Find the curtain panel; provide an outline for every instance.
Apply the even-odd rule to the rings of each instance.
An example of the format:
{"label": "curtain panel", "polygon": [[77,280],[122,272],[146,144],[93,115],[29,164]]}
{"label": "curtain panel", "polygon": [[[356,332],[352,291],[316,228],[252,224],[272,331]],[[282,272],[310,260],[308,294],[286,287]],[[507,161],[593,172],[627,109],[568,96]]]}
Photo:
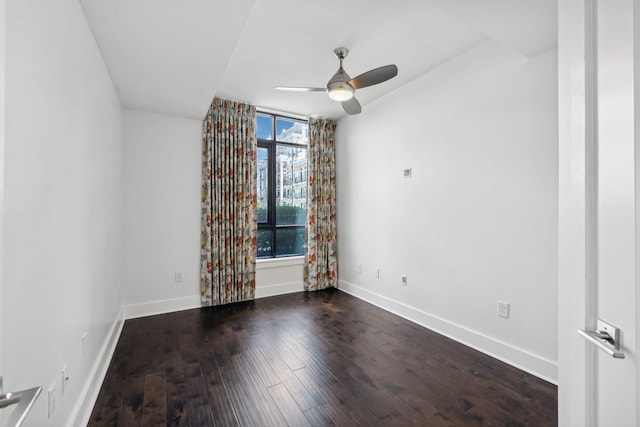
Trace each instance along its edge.
{"label": "curtain panel", "polygon": [[310,119],[309,124],[310,133],[308,159],[307,250],[305,256],[304,283],[305,290],[318,290],[330,287],[337,287],[336,214],[336,186],[335,163],[335,135],[336,123],[328,120],[316,119]]}
{"label": "curtain panel", "polygon": [[256,120],[256,107],[251,105],[215,98],[203,123],[203,138],[201,236],[201,301],[203,306],[218,305],[254,298],[257,225],[256,164],[257,143],[255,130]]}

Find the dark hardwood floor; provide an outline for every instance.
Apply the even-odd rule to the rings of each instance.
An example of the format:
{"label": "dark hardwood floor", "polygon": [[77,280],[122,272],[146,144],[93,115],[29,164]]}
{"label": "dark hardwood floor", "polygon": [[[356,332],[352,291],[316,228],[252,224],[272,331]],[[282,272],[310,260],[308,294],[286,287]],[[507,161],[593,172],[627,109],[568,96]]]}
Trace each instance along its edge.
{"label": "dark hardwood floor", "polygon": [[223,306],[184,311],[126,321],[112,361],[91,417],[89,426],[322,426],[333,425],[346,426],[407,425],[430,426],[552,426],[557,424],[557,390],[555,386],[533,376],[342,292],[331,289],[315,293],[298,293]]}

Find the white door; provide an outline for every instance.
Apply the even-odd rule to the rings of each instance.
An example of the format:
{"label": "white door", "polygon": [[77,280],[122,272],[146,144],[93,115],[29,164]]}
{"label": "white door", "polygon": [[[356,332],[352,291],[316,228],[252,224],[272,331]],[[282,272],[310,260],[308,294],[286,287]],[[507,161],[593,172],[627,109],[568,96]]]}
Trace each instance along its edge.
{"label": "white door", "polygon": [[[3,334],[4,322],[3,313],[5,312],[3,295],[4,287],[4,158],[5,136],[5,68],[5,14],[6,0],[0,0],[0,376],[3,376]],[[2,411],[0,411],[0,425],[4,425],[4,420]],[[0,391],[5,392],[1,388]]]}
{"label": "white door", "polygon": [[[640,100],[637,73],[640,49],[639,39],[640,15],[634,0],[559,0],[559,101],[560,105],[559,174],[560,191],[559,210],[559,425],[567,426],[637,426],[639,422],[637,351],[639,300],[637,285],[638,251],[640,210],[637,205],[640,200],[640,159],[637,140],[640,133]],[[595,330],[597,319],[604,320],[621,329],[620,350],[626,358],[614,358],[577,333],[577,329]]]}
{"label": "white door", "polygon": [[[3,356],[3,337],[4,319],[2,313],[5,313],[4,306],[3,292],[4,280],[4,157],[5,135],[5,63],[5,10],[6,4],[5,0],[0,0],[0,376],[3,376],[3,366],[2,362]],[[0,411],[0,425],[4,425],[3,415]],[[5,392],[1,388],[0,391]]]}

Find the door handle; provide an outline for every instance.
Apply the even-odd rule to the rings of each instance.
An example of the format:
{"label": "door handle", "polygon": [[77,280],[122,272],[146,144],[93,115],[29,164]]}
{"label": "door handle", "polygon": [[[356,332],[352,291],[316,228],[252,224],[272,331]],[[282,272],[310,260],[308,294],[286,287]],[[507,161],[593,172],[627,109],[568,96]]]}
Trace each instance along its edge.
{"label": "door handle", "polygon": [[7,422],[6,427],[20,427],[24,421],[27,415],[41,391],[41,387],[36,387],[12,393],[2,393],[2,377],[0,377],[0,409],[13,405],[17,405]]}
{"label": "door handle", "polygon": [[590,342],[596,345],[600,349],[614,358],[623,359],[625,358],[624,353],[620,351],[620,329],[600,319],[597,320],[596,330],[588,330],[578,329],[578,333],[584,337]]}

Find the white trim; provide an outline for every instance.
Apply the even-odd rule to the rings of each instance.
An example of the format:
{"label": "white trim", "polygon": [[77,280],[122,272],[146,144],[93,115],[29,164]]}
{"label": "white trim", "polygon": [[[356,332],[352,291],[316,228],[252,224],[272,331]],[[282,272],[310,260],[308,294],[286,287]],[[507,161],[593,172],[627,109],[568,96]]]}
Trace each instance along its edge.
{"label": "white trim", "polygon": [[[636,266],[635,264],[636,278],[636,289],[640,289],[640,263],[637,258],[640,253],[640,132],[638,131],[640,128],[640,73],[637,72],[640,70],[640,4],[634,1],[633,8],[634,48],[634,68],[636,71],[634,74],[634,107],[635,147],[635,165],[634,169],[635,179],[635,242]],[[636,314],[636,335],[635,340],[637,349],[640,342],[640,324],[640,292],[636,291],[636,302],[635,306]],[[640,420],[640,366],[636,365],[636,420]]]}
{"label": "white trim", "polygon": [[562,426],[586,426],[591,422],[587,374],[590,365],[589,354],[596,350],[577,333],[577,329],[585,328],[590,315],[587,301],[589,297],[586,276],[588,268],[586,264],[588,248],[586,211],[587,207],[586,158],[587,107],[586,98],[588,64],[585,60],[588,55],[586,40],[591,29],[587,30],[587,0],[558,2],[558,94],[559,98],[558,181],[558,321],[558,423]]}
{"label": "white trim", "polygon": [[200,295],[195,295],[186,297],[153,301],[136,304],[125,305],[125,318],[130,319],[185,310],[189,309],[200,308],[201,304]]}
{"label": "white trim", "polygon": [[260,259],[256,261],[256,270],[261,270],[266,269],[286,267],[303,265],[305,257],[303,256],[294,256],[296,257],[272,258]]}
{"label": "white trim", "polygon": [[[202,306],[199,294],[185,297],[171,299],[159,300],[136,304],[124,305],[125,319],[132,319],[149,316],[191,309],[201,308]],[[255,298],[261,298],[303,291],[303,281],[292,282],[261,286],[257,284],[255,292]],[[297,266],[303,262],[297,262],[289,261],[288,266]],[[269,266],[263,268],[273,268],[282,267],[283,265]]]}
{"label": "white trim", "polygon": [[[585,264],[585,317],[584,322],[587,329],[595,329],[598,310],[598,157],[598,85],[597,0],[585,0],[584,42],[585,60],[585,120],[585,239],[586,243]],[[592,346],[585,353],[585,362],[586,426],[596,426],[598,418],[598,407],[597,400],[598,380],[596,347]]]}
{"label": "white trim", "polygon": [[106,339],[103,344],[83,388],[80,394],[81,397],[76,404],[70,416],[68,426],[87,426],[94,406],[106,375],[124,324],[124,308],[121,308],[114,321]]}
{"label": "white trim", "polygon": [[255,292],[255,298],[261,298],[292,293],[296,292],[300,292],[304,290],[304,285],[302,281],[292,282],[272,285],[262,286],[257,286]]}
{"label": "white trim", "polygon": [[525,371],[549,382],[557,385],[557,363],[522,349],[513,346],[478,332],[394,300],[370,291],[340,279],[339,284],[340,290],[436,332],[488,355]]}
{"label": "white trim", "polygon": [[[4,262],[5,256],[5,239],[4,235],[5,211],[5,180],[6,160],[5,151],[6,129],[6,54],[6,4],[6,0],[0,0],[0,36],[0,171],[0,214],[0,250],[0,310],[5,310],[4,288],[5,284],[4,278],[5,266]],[[3,360],[4,350],[4,338],[6,338],[4,316],[0,315],[0,377],[4,372]],[[4,425],[8,414],[4,416],[0,412],[0,425]]]}

